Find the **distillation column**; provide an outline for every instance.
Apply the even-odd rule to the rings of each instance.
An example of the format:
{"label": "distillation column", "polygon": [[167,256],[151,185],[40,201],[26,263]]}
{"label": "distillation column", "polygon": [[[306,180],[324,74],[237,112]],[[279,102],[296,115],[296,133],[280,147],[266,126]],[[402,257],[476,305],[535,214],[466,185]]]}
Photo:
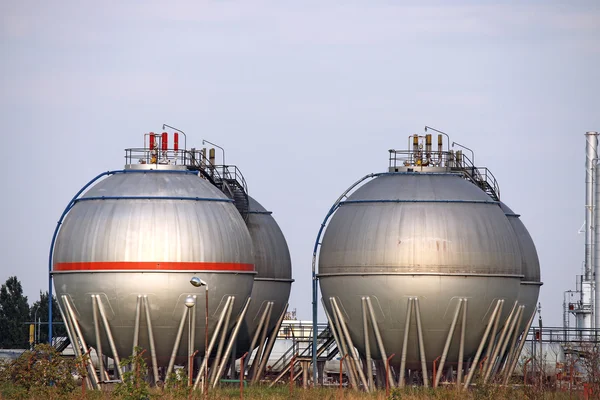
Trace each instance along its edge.
{"label": "distillation column", "polygon": [[[593,327],[597,329],[600,328],[600,313],[598,309],[600,305],[600,283],[600,229],[595,229],[596,227],[600,227],[600,212],[596,212],[596,210],[600,210],[600,185],[597,184],[600,182],[600,164],[598,163],[597,152],[595,155],[596,159],[593,160],[594,174],[594,181],[593,185],[594,189],[594,234],[592,250],[594,251],[594,257],[592,266],[590,273],[593,273],[594,290],[593,305],[593,310],[594,322]],[[598,132],[587,132],[585,137],[595,139],[597,145],[598,136]]]}
{"label": "distillation column", "polygon": [[584,273],[581,280],[581,287],[579,288],[581,295],[580,311],[577,315],[576,323],[578,329],[592,329],[592,321],[593,288],[594,256],[594,190],[594,165],[597,160],[597,150],[598,140],[596,132],[586,132],[586,182],[585,225],[585,256]]}

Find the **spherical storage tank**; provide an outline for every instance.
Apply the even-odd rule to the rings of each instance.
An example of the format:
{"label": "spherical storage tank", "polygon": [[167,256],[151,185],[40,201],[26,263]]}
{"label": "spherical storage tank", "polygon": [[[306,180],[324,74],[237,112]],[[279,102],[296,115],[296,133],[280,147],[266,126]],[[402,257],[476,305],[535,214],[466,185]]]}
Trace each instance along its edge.
{"label": "spherical storage tank", "polygon": [[[250,346],[255,335],[261,335],[263,331],[271,335],[278,322],[286,310],[292,283],[292,269],[290,255],[286,240],[280,228],[270,212],[249,195],[249,211],[246,223],[252,239],[254,252],[255,267],[257,274],[254,278],[254,284],[251,295],[252,300],[246,314],[243,327],[238,336],[237,349],[238,355],[242,355],[246,351],[251,351]],[[260,330],[259,326],[264,314],[264,322]],[[256,340],[253,347],[260,346],[259,340]]]}
{"label": "spherical storage tank", "polygon": [[[533,261],[524,262],[521,248],[534,244],[521,245],[513,227],[501,208],[494,189],[495,182],[480,173],[461,152],[443,151],[440,137],[438,152],[431,151],[430,139],[427,147],[416,144],[422,137],[415,137],[415,147],[410,151],[390,150],[390,172],[366,176],[364,183],[338,204],[325,230],[318,259],[318,276],[326,310],[331,321],[338,326],[345,325],[350,339],[363,357],[368,353],[376,360],[395,354],[390,365],[431,371],[434,360],[442,355],[448,342],[446,363],[456,369],[459,357],[462,317],[464,313],[464,363],[475,356],[492,321],[497,321],[497,328],[486,337],[495,336],[515,313],[515,302],[520,301],[524,278],[522,268],[526,265],[534,269]],[[537,300],[536,291],[523,296],[529,305]],[[372,307],[372,315],[368,310],[366,298]],[[344,329],[338,329],[338,336],[344,336]],[[381,337],[379,343],[373,324]]]}
{"label": "spherical storage tank", "polygon": [[[208,332],[210,337],[229,297],[233,297],[229,328],[240,312],[252,289],[254,273],[252,242],[244,221],[232,201],[217,188],[184,165],[174,165],[174,161],[158,161],[155,156],[151,161],[128,165],[124,170],[108,174],[88,189],[71,207],[63,222],[56,239],[52,263],[55,289],[63,313],[70,308],[85,341],[94,348],[101,346],[105,355],[129,356],[135,343],[149,351],[159,367],[168,365],[173,352],[177,363],[187,361],[188,349],[199,350],[199,356],[204,354],[205,311],[204,288],[198,289],[190,285],[190,277],[197,276],[207,283],[209,312]],[[179,342],[178,335],[186,321],[195,331],[190,347],[188,333]],[[186,311],[191,298],[197,306]],[[193,314],[184,320],[186,312]],[[79,328],[73,324],[72,331]]]}

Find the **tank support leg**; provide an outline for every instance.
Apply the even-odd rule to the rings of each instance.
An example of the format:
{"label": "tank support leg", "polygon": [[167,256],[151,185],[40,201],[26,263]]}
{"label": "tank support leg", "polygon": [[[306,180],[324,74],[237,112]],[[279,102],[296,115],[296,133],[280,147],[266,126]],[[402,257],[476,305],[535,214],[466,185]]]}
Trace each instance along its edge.
{"label": "tank support leg", "polygon": [[[350,345],[346,346],[346,339],[344,334],[342,330],[341,322],[335,306],[335,298],[331,297],[330,302],[332,309],[334,325],[333,326],[337,329],[339,342],[341,344],[342,354],[339,355],[346,360],[350,354],[348,346]],[[355,369],[355,364],[349,360],[345,363],[346,367],[351,386],[356,390],[358,389],[357,379]]]}
{"label": "tank support leg", "polygon": [[468,298],[463,299],[462,316],[461,334],[460,338],[459,351],[458,363],[457,372],[457,378],[456,387],[459,389],[462,381],[463,371],[464,349],[466,330],[466,321],[468,305]]}
{"label": "tank support leg", "polygon": [[506,358],[501,370],[499,374],[504,375],[507,369],[510,365],[512,361],[512,355],[513,355],[519,334],[518,329],[521,324],[525,307],[524,305],[520,305],[518,315],[516,319],[516,323],[513,330],[511,343],[507,351]]}
{"label": "tank support leg", "polygon": [[404,327],[404,334],[402,352],[401,357],[401,361],[399,373],[399,387],[405,387],[405,370],[407,354],[408,346],[408,339],[410,328],[412,310],[413,310],[413,297],[409,298],[408,299],[406,317]]}
{"label": "tank support leg", "polygon": [[273,330],[269,334],[269,338],[259,366],[258,373],[256,378],[256,382],[260,380],[264,372],[269,358],[279,331],[287,310],[288,305],[287,302],[282,313],[279,317],[275,326]]}
{"label": "tank support leg", "polygon": [[361,367],[360,362],[355,350],[352,340],[345,323],[340,309],[334,297],[332,301],[339,318],[340,323],[341,327],[346,339],[348,346],[349,353],[354,362],[355,368],[366,392],[370,392],[367,382]]}
{"label": "tank support leg", "polygon": [[501,357],[501,350],[504,345],[508,331],[514,316],[517,309],[518,301],[515,302],[507,319],[505,322],[497,343],[493,351],[491,358],[487,360],[487,368],[485,371],[483,382],[487,383],[491,375],[495,365],[498,357]]}
{"label": "tank support leg", "polygon": [[[387,355],[380,332],[377,322],[372,304],[370,297],[366,297],[366,301],[371,322],[380,353],[382,356],[382,360],[387,360]],[[388,379],[389,383],[392,387],[396,386],[391,369],[390,367],[388,370]]]}
{"label": "tank support leg", "polygon": [[85,362],[88,366],[89,375],[92,377],[92,384],[94,389],[98,389],[100,387],[98,385],[99,381],[95,371],[95,368],[91,359],[90,350],[87,345],[83,336],[79,325],[75,317],[75,314],[71,305],[68,298],[65,295],[64,300],[66,307],[66,309],[70,317],[71,321],[76,333],[79,337],[79,341],[83,350],[84,354],[81,355],[87,358]]}
{"label": "tank support leg", "polygon": [[[233,302],[233,296],[228,296],[225,305],[217,322],[215,329],[212,334],[208,348],[209,349],[205,349],[204,359],[202,363],[198,374],[194,383],[194,389],[198,388],[200,381],[204,376],[203,372],[208,366],[208,361],[213,348],[226,315],[230,304]],[[203,388],[204,391],[204,385]]]}
{"label": "tank support leg", "polygon": [[159,379],[157,363],[156,351],[151,318],[150,309],[148,300],[147,295],[143,295],[143,302],[145,313],[147,325],[148,335],[150,347],[151,355],[151,360],[153,369],[154,383],[158,383]]}
{"label": "tank support leg", "polygon": [[474,374],[477,369],[477,364],[481,355],[491,329],[496,319],[496,315],[498,314],[502,304],[504,300],[498,300],[489,320],[485,331],[477,351],[475,356],[472,362],[464,385],[463,390],[466,390],[469,386]]}
{"label": "tank support leg", "polygon": [[120,364],[120,358],[118,354],[112,333],[106,315],[104,307],[99,295],[95,295],[97,300],[98,309],[102,320],[112,353],[113,353],[113,359],[120,378],[123,379],[123,375],[122,370]]}
{"label": "tank support leg", "polygon": [[521,336],[520,342],[516,350],[513,354],[512,358],[512,362],[509,368],[506,373],[505,380],[505,384],[507,384],[510,377],[514,371],[518,361],[519,356],[521,353],[526,341],[527,334],[533,322],[535,315],[535,309],[531,316],[527,325]]}
{"label": "tank support leg", "polygon": [[222,331],[213,365],[210,372],[210,378],[208,384],[209,386],[214,384],[217,380],[216,372],[221,361],[222,356],[226,338],[229,328],[229,324],[234,304],[235,298],[234,296],[230,296],[232,300],[229,305],[224,322]]}
{"label": "tank support leg", "polygon": [[372,361],[370,345],[369,334],[369,325],[367,315],[367,309],[366,298],[362,296],[361,302],[362,308],[363,330],[365,345],[365,352],[366,350],[365,358],[365,362],[367,369],[367,381],[369,390],[373,390],[373,378]]}
{"label": "tank support leg", "polygon": [[[196,309],[195,301],[193,306],[188,308],[188,358],[188,385],[191,385],[193,373],[193,369],[194,361],[193,362],[194,354],[195,332]],[[195,300],[196,296],[193,296]]]}
{"label": "tank support leg", "polygon": [[[259,323],[253,336],[250,346],[248,350],[249,356],[245,360],[244,370],[247,371],[252,370],[248,368],[250,357],[255,347],[264,325],[267,313],[269,307],[269,303],[267,303],[262,313],[260,318]],[[247,376],[252,377],[251,372],[249,372]]]}
{"label": "tank support leg", "polygon": [[498,368],[502,362],[505,357],[505,352],[514,329],[521,310],[521,308],[517,306],[517,302],[515,302],[516,309],[514,309],[506,323],[506,334],[503,339],[497,359],[495,359],[495,363],[491,364],[491,376],[495,375]]}
{"label": "tank support leg", "polygon": [[[234,345],[236,341],[239,330],[242,324],[251,301],[251,297],[248,297],[247,301],[240,314],[237,320],[227,346],[221,362],[218,368],[215,379],[213,384],[213,388],[216,386],[224,371],[228,361]],[[240,379],[243,380],[243,378]]]}
{"label": "tank support leg", "polygon": [[186,308],[184,308],[180,322],[174,345],[171,355],[169,363],[166,374],[166,379],[167,381],[173,370],[176,356],[180,343],[182,336],[187,314],[188,312]]}
{"label": "tank support leg", "polygon": [[[64,310],[61,307],[61,312],[66,323],[67,331],[71,340],[72,345],[75,352],[76,357],[83,359],[83,355],[81,351],[80,342],[74,327],[74,316],[71,315],[68,299],[66,295],[62,295]],[[90,378],[90,373],[86,378],[86,382],[89,388],[93,388],[93,383]],[[85,367],[88,369],[90,367]]]}
{"label": "tank support leg", "polygon": [[261,363],[262,354],[264,350],[264,346],[266,339],[268,329],[268,325],[272,314],[273,302],[268,302],[265,310],[266,314],[265,323],[263,324],[262,331],[260,336],[259,345],[252,363],[251,372],[252,379],[251,382],[256,384],[258,373],[258,368]]}
{"label": "tank support leg", "polygon": [[98,315],[97,307],[96,302],[97,302],[96,297],[92,295],[91,297],[92,301],[93,316],[95,339],[96,337],[96,351],[98,359],[100,380],[104,380],[105,373],[103,360],[102,353],[102,344],[100,335],[100,331]]}
{"label": "tank support leg", "polygon": [[417,325],[417,330],[419,341],[419,346],[423,378],[423,382],[425,387],[429,387],[428,374],[427,368],[425,351],[424,344],[424,339],[421,321],[420,307],[418,298],[415,298],[414,301],[416,317]]}
{"label": "tank support leg", "polygon": [[[136,354],[136,347],[138,347],[139,341],[139,331],[141,315],[141,306],[142,296],[138,294],[136,302],[136,310],[134,328],[133,343],[132,350],[132,354]],[[133,367],[135,371],[135,364]]]}
{"label": "tank support leg", "polygon": [[447,356],[448,351],[453,337],[456,325],[463,303],[463,299],[461,298],[458,303],[450,328],[445,344],[436,376],[433,377],[434,381],[432,386],[436,389],[439,384],[443,371],[444,366]]}
{"label": "tank support leg", "polygon": [[499,322],[501,318],[504,301],[503,299],[499,300],[500,304],[500,308],[498,312],[494,321],[493,328],[491,334],[489,338],[489,342],[486,349],[486,353],[484,359],[483,371],[487,371],[489,365],[492,357],[492,354],[496,346],[496,339]]}

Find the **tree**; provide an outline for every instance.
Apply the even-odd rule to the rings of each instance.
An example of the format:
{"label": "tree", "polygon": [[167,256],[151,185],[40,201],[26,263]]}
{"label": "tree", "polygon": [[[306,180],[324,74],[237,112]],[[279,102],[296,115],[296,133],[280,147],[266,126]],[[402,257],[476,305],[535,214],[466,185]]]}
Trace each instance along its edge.
{"label": "tree", "polygon": [[27,297],[23,295],[22,285],[15,275],[8,278],[6,282],[0,289],[0,348],[19,348],[23,349],[28,348],[28,326],[24,324],[28,320],[29,314],[29,307],[27,301]]}
{"label": "tree", "polygon": [[[29,313],[29,321],[35,322],[37,324],[38,320],[41,323],[39,327],[36,325],[39,330],[39,337],[37,337],[37,343],[46,343],[48,340],[48,298],[49,296],[48,291],[44,292],[40,292],[40,299],[31,305]],[[58,303],[54,295],[52,300],[53,310],[53,337],[66,336],[66,331],[60,311]],[[37,311],[37,321],[35,320]]]}

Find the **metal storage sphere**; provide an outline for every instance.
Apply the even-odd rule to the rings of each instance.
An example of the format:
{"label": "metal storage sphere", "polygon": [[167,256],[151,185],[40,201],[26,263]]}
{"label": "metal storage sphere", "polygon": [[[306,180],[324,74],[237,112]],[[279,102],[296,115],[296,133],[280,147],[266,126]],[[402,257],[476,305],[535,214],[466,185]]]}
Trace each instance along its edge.
{"label": "metal storage sphere", "polygon": [[522,260],[522,273],[524,276],[521,284],[519,296],[519,303],[525,305],[524,315],[518,331],[522,332],[526,327],[528,320],[536,310],[537,303],[541,286],[540,265],[535,245],[526,227],[520,219],[520,215],[511,210],[506,204],[500,201],[500,206],[507,217],[517,237],[519,243]]}
{"label": "metal storage sphere", "polygon": [[[105,310],[117,351],[121,357],[130,355],[132,351],[138,298],[146,298],[149,313],[142,315],[139,331],[139,345],[149,350],[148,321],[152,326],[158,366],[167,366],[188,296],[196,296],[195,318],[196,334],[193,348],[204,352],[204,291],[190,286],[190,278],[196,274],[209,284],[209,337],[224,306],[226,296],[235,296],[231,320],[235,318],[252,290],[254,270],[251,238],[243,220],[232,202],[215,187],[184,167],[137,165],[110,175],[94,185],[72,206],[59,232],[54,249],[53,266],[54,282],[59,300],[65,296],[71,302],[85,340],[94,348],[96,343],[92,295],[97,295]],[[177,352],[177,363],[186,360],[188,346],[184,339]],[[102,335],[101,343],[105,352],[111,353],[107,335]],[[64,312],[65,303],[60,302]]]}
{"label": "metal storage sphere", "polygon": [[[365,355],[363,327],[362,298],[370,297],[387,355],[396,354],[391,364],[399,365],[402,352],[408,298],[418,298],[426,361],[429,366],[442,352],[459,299],[468,299],[465,344],[465,361],[476,352],[497,299],[505,299],[499,324],[504,323],[514,302],[518,299],[522,273],[522,260],[518,241],[511,225],[499,206],[482,190],[457,173],[438,173],[398,172],[382,174],[360,187],[340,205],[327,226],[320,251],[318,275],[327,311],[332,316],[331,297],[337,301],[355,346]],[[416,322],[413,316],[408,339],[407,368],[420,368]],[[368,344],[374,358],[382,359],[376,340],[371,333]],[[456,362],[458,355],[458,339],[450,347],[447,363]]]}
{"label": "metal storage sphere", "polygon": [[249,347],[260,322],[261,317],[265,311],[268,303],[273,302],[270,313],[270,317],[267,323],[267,332],[272,332],[279,318],[285,310],[290,294],[292,280],[292,270],[290,254],[285,238],[280,228],[270,212],[249,195],[249,211],[246,223],[252,239],[254,254],[255,267],[257,274],[254,278],[254,284],[251,295],[252,299],[244,321],[244,325],[238,336],[237,349],[238,354],[242,355]]}

